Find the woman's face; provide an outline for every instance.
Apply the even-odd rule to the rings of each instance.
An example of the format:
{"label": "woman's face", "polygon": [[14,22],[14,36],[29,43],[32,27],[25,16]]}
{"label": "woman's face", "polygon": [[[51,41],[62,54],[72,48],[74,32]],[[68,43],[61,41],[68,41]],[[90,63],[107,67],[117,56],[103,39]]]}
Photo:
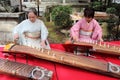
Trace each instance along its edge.
{"label": "woman's face", "polygon": [[33,12],[29,12],[28,14],[28,18],[31,22],[35,22],[35,21],[37,17]]}
{"label": "woman's face", "polygon": [[85,17],[85,18],[88,23],[94,18]]}

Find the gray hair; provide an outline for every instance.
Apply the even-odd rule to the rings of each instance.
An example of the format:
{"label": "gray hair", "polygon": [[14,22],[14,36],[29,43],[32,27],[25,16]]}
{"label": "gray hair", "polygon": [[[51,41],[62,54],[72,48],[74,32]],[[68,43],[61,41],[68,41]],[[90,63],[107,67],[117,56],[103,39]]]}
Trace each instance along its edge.
{"label": "gray hair", "polygon": [[37,17],[37,10],[34,8],[29,8],[28,13],[31,12],[33,12]]}

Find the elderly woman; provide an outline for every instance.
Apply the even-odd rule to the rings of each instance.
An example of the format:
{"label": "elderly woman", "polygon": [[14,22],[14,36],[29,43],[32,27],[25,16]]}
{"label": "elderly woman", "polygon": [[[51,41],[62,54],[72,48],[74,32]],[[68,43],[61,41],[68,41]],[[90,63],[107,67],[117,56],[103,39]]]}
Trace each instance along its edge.
{"label": "elderly woman", "polygon": [[23,21],[14,28],[13,33],[14,40],[18,40],[18,43],[21,45],[29,46],[35,48],[39,49],[41,48],[50,49],[49,43],[48,43],[47,39],[48,35],[48,31],[44,23],[42,22],[44,21],[39,20],[37,17],[37,12],[35,8],[30,8],[28,11],[28,19],[27,19]]}

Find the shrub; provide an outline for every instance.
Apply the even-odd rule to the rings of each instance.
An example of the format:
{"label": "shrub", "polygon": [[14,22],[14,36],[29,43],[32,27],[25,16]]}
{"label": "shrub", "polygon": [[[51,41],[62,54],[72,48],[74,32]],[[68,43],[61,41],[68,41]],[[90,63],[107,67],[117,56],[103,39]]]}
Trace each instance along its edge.
{"label": "shrub", "polygon": [[110,14],[115,14],[116,10],[117,11],[114,7],[109,7],[111,8],[107,8],[106,12]]}
{"label": "shrub", "polygon": [[72,26],[72,22],[70,18],[70,14],[72,13],[72,8],[69,6],[55,6],[57,7],[53,8],[53,10],[51,14],[52,14],[52,19],[55,23],[56,26],[59,26],[59,28],[65,28],[70,27],[71,24]]}
{"label": "shrub", "polygon": [[71,21],[69,14],[66,13],[66,12],[63,12],[59,13],[55,18],[55,22],[54,20],[55,24],[56,25],[60,27],[58,28],[67,28],[71,27],[72,23],[72,19]]}

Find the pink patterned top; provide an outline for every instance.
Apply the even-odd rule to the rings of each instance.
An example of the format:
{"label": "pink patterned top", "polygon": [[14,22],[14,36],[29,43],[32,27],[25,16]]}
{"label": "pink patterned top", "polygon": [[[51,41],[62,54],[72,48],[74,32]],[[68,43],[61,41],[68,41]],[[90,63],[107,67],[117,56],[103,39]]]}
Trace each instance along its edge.
{"label": "pink patterned top", "polygon": [[79,20],[75,25],[74,24],[70,30],[70,36],[73,37],[75,36],[78,37],[79,41],[85,42],[94,41],[100,40],[102,37],[102,29],[98,22],[94,19],[93,19],[88,23],[85,19],[84,17],[83,19]]}

